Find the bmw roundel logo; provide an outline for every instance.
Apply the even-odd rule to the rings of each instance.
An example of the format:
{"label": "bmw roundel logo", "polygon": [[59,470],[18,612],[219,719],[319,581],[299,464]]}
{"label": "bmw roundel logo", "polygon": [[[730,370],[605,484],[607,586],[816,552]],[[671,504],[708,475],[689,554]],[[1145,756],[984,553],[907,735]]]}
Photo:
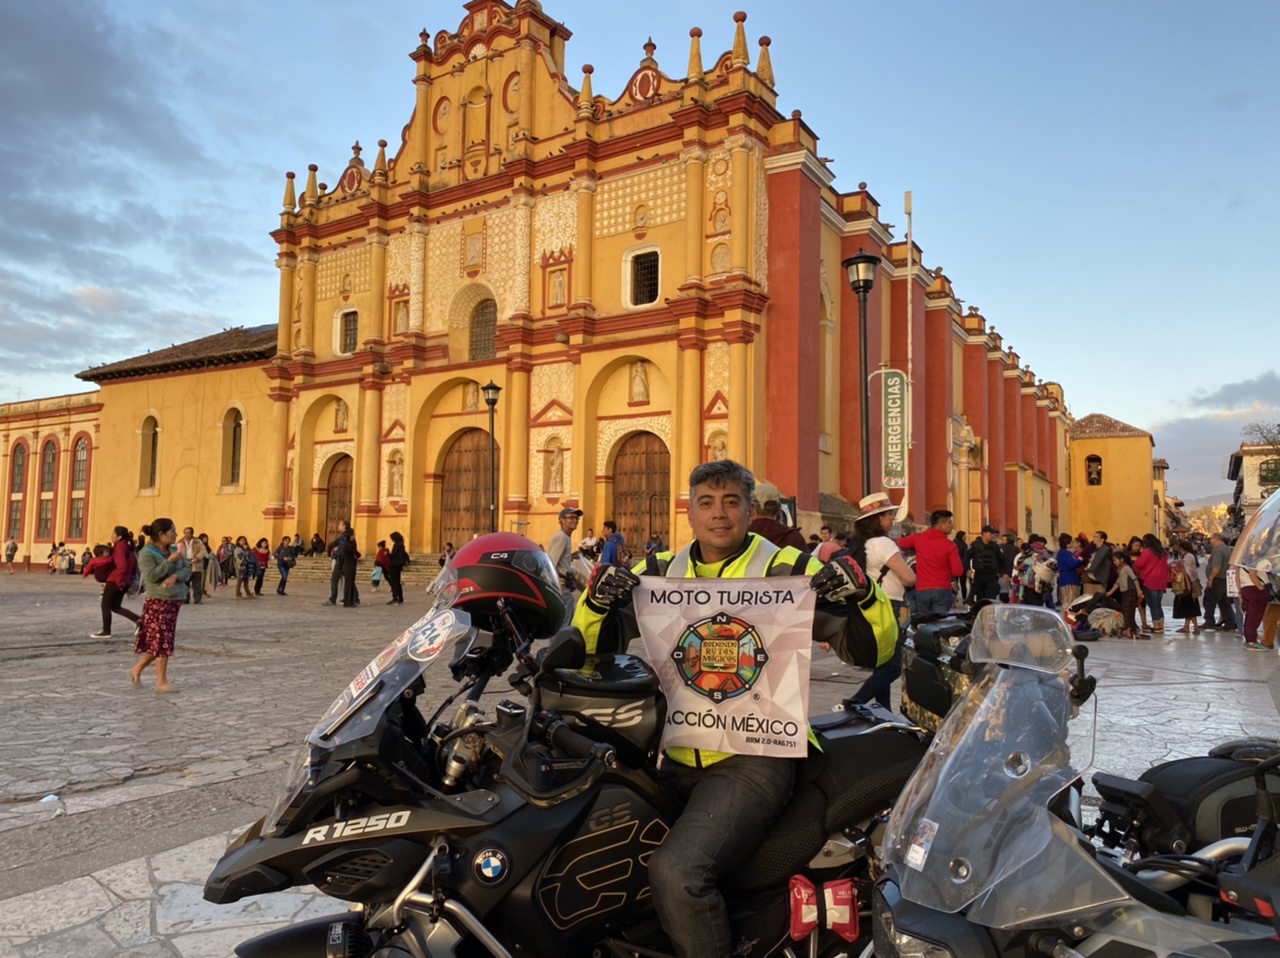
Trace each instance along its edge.
{"label": "bmw roundel logo", "polygon": [[498,884],[506,879],[509,869],[508,860],[506,854],[497,848],[489,848],[477,853],[473,863],[473,870],[478,881],[485,884]]}

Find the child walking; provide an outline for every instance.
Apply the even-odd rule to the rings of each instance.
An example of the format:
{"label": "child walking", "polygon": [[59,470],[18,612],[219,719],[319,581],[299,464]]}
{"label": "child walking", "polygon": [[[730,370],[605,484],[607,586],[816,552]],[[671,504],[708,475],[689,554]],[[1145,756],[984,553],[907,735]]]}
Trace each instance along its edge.
{"label": "child walking", "polygon": [[1124,620],[1124,626],[1121,636],[1132,639],[1150,639],[1148,635],[1139,630],[1135,616],[1137,606],[1143,599],[1137,575],[1132,566],[1132,558],[1127,551],[1116,550],[1113,554],[1113,563],[1117,571],[1116,581],[1106,593],[1110,596],[1115,596],[1119,599]]}

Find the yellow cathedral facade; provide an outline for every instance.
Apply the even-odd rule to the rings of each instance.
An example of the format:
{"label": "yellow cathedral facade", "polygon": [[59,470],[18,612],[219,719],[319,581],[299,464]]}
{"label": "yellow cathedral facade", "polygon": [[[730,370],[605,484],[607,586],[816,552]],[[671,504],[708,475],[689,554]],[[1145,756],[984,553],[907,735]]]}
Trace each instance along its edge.
{"label": "yellow cathedral facade", "polygon": [[[357,143],[329,186],[313,164],[300,182],[288,173],[275,241],[280,289],[274,325],[233,330],[81,372],[96,391],[0,407],[6,533],[19,539],[24,555],[41,560],[48,542],[99,542],[117,522],[134,528],[158,514],[214,535],[328,535],[346,517],[366,545],[399,529],[412,552],[432,552],[495,526],[547,542],[566,505],[585,510],[584,529],[614,518],[634,550],[653,532],[676,545],[687,540],[685,477],[704,459],[733,457],[793,498],[807,532],[882,481],[861,468],[860,313],[840,263],[861,250],[880,256],[879,276],[868,305],[869,368],[914,366],[909,466],[893,494],[920,518],[931,509],[950,507],[969,530],[987,521],[1024,533],[1070,530],[1069,412],[1060,386],[1039,379],[974,307],[963,312],[949,278],[892,234],[865,184],[841,194],[800,112],[779,113],[767,36],[749,50],[744,14],[735,14],[730,49],[707,58],[696,26],[676,78],[660,65],[651,41],[624,88],[613,96],[594,93],[590,64],[571,74],[565,59],[571,32],[534,1],[470,0],[457,30],[421,34],[413,53],[411,114],[395,146],[380,140],[371,162]],[[871,446],[881,461],[880,398],[873,389]],[[490,405],[492,395],[495,498],[490,496]]]}

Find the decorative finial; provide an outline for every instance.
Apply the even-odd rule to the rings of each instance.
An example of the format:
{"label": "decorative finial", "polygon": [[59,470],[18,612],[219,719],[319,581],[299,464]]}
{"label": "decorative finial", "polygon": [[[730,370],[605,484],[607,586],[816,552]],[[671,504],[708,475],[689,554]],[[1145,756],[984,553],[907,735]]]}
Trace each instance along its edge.
{"label": "decorative finial", "polygon": [[932,269],[932,274],[935,278],[939,278],[943,276],[944,272],[943,267],[939,266]]}
{"label": "decorative finial", "polygon": [[741,10],[732,15],[736,25],[730,63],[731,67],[750,67],[744,23],[747,18],[747,14]]}
{"label": "decorative finial", "polygon": [[592,87],[591,77],[595,68],[590,64],[586,64],[582,67],[584,76],[578,103],[577,115],[581,118],[591,118],[594,113],[594,97]]}
{"label": "decorative finial", "polygon": [[802,119],[802,111],[799,109],[795,109],[791,111],[791,118],[794,120],[798,120]]}
{"label": "decorative finial", "polygon": [[768,36],[762,36],[759,41],[760,51],[757,63],[756,73],[760,80],[772,88],[776,85],[769,51],[771,40]]}
{"label": "decorative finial", "polygon": [[380,181],[385,181],[387,174],[388,166],[387,168],[386,151],[387,141],[384,139],[377,140],[379,149],[375,163],[374,175],[374,179]]}
{"label": "decorative finial", "polygon": [[351,147],[353,155],[358,158],[361,154],[362,148],[357,139]]}
{"label": "decorative finial", "polygon": [[689,30],[690,45],[687,80],[692,81],[699,81],[704,78],[704,74],[700,44],[700,39],[703,33],[702,28],[694,27]]}
{"label": "decorative finial", "polygon": [[317,186],[317,175],[318,167],[315,163],[308,166],[308,176],[304,194],[306,202],[311,205],[319,201],[319,192]]}
{"label": "decorative finial", "polygon": [[295,187],[295,173],[291,171],[286,173],[286,185],[283,200],[283,206],[284,210],[291,212],[295,210],[297,206]]}
{"label": "decorative finial", "polygon": [[860,181],[858,185],[859,191],[866,191],[869,185],[864,181]]}
{"label": "decorative finial", "polygon": [[420,45],[426,48],[429,44],[429,34],[425,26],[419,35],[420,41]]}
{"label": "decorative finial", "polygon": [[641,62],[641,66],[657,68],[657,61],[652,57],[657,48],[650,35],[643,47],[645,55]]}

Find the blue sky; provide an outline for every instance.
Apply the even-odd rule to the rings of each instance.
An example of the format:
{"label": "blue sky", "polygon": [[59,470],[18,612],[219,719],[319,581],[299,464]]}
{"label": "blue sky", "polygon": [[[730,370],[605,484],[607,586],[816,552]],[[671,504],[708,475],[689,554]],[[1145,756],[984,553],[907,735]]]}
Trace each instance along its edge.
{"label": "blue sky", "polygon": [[[733,10],[745,8],[753,63],[758,36],[769,34],[781,111],[802,110],[845,190],[864,179],[903,235],[902,191],[914,191],[915,235],[929,267],[943,265],[966,304],[976,305],[1039,376],[1062,383],[1074,415],[1103,412],[1153,432],[1176,494],[1189,498],[1229,491],[1221,466],[1249,419],[1280,421],[1280,383],[1270,342],[1272,279],[1280,253],[1280,70],[1275,52],[1280,3],[1239,0],[1212,9],[1180,0],[875,4],[798,0],[627,4],[544,0],[544,9],[575,32],[566,57],[574,83],[590,61],[596,93],[617,96],[653,36],[664,72],[684,75],[690,26],[701,26],[707,63],[732,44]],[[314,0],[43,1],[0,5],[0,297],[0,402],[81,390],[76,370],[230,327],[275,322],[274,228],[286,171],[319,163],[321,179],[333,184],[356,139],[372,152],[379,137],[395,142],[413,107],[411,52],[419,30],[457,29],[462,3],[386,0],[375,6]]]}

